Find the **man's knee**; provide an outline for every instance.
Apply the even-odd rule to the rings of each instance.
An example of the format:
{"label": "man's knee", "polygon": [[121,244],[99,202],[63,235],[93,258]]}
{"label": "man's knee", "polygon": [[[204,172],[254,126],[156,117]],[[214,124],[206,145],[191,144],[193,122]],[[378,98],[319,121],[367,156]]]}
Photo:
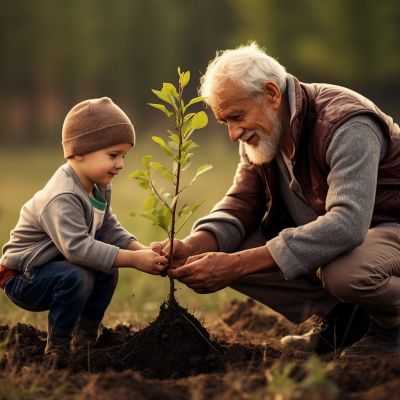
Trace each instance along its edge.
{"label": "man's knee", "polygon": [[357,303],[357,299],[366,295],[369,291],[374,291],[377,285],[381,284],[384,278],[379,272],[378,266],[366,265],[363,264],[359,265],[338,261],[335,262],[320,268],[319,275],[325,289],[338,298],[343,301],[353,303]]}

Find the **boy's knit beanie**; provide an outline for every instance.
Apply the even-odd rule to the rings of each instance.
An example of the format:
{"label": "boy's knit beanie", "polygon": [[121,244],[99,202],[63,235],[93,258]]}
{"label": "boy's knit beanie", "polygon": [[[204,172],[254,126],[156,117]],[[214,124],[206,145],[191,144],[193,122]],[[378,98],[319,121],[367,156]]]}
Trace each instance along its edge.
{"label": "boy's knit beanie", "polygon": [[109,98],[103,97],[104,98],[86,100],[75,105],[68,113],[64,121],[62,132],[62,142],[64,153],[66,159],[72,156],[87,153],[118,144],[125,143],[130,143],[133,147],[135,143],[135,133],[133,125],[125,113]]}

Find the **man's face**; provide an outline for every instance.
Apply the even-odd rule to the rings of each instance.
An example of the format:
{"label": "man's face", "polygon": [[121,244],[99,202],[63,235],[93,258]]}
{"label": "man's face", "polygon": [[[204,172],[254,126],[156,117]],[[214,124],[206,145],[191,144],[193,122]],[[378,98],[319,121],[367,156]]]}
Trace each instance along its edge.
{"label": "man's face", "polygon": [[244,143],[245,151],[251,162],[258,165],[270,162],[274,159],[278,151],[282,135],[282,125],[278,115],[278,111],[272,107],[267,95],[262,94],[255,96],[250,96],[230,81],[225,81],[213,97],[210,103],[212,109],[217,119],[227,125],[230,139],[234,141],[240,140]]}

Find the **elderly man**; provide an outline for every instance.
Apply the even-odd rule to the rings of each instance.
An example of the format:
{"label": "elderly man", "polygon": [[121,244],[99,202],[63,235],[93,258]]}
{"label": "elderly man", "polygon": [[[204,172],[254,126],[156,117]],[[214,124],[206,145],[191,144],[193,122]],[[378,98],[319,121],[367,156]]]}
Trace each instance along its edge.
{"label": "elderly man", "polygon": [[366,98],[346,88],[327,84],[305,84],[286,72],[285,68],[259,48],[255,42],[247,46],[221,52],[211,61],[201,82],[200,92],[218,120],[226,124],[230,139],[239,142],[240,159],[233,184],[225,196],[208,215],[196,222],[191,235],[175,244],[175,257],[179,266],[169,274],[199,293],[210,293],[229,286],[265,304],[297,324],[313,315],[321,315],[323,324],[304,335],[283,337],[282,345],[302,349],[313,349],[320,354],[343,348],[348,356],[400,352],[400,127]]}

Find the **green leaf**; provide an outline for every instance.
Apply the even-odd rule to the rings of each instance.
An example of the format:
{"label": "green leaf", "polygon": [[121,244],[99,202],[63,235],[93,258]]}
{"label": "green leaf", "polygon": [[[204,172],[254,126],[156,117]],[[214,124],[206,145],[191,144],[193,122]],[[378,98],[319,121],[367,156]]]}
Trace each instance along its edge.
{"label": "green leaf", "polygon": [[131,217],[136,217],[138,215],[137,212],[133,211],[130,211],[129,214]]}
{"label": "green leaf", "polygon": [[200,147],[192,140],[189,140],[185,142],[182,146],[182,151],[185,151],[196,147]]}
{"label": "green leaf", "polygon": [[173,99],[170,94],[171,93],[155,90],[156,89],[152,89],[152,92],[159,98],[165,102],[175,107],[176,107],[175,103]]}
{"label": "green leaf", "polygon": [[146,199],[143,204],[143,206],[146,211],[150,211],[154,209],[157,205],[159,200],[158,199],[155,195],[151,194]]}
{"label": "green leaf", "polygon": [[140,180],[142,181],[139,181],[139,186],[144,189],[148,189],[150,186],[149,182],[144,180]]}
{"label": "green leaf", "polygon": [[173,84],[169,83],[163,83],[162,92],[174,97],[178,100],[179,99],[179,95],[177,91],[175,86]]}
{"label": "green leaf", "polygon": [[184,204],[180,209],[178,213],[178,217],[185,217],[189,215],[190,211],[189,206],[188,208],[187,204]]}
{"label": "green leaf", "polygon": [[171,212],[167,207],[163,207],[158,210],[157,211],[157,224],[167,231],[168,231],[170,225],[172,221],[172,217]]}
{"label": "green leaf", "polygon": [[196,174],[190,183],[189,186],[193,184],[197,179],[200,175],[213,168],[214,167],[210,164],[205,164],[197,168]]}
{"label": "green leaf", "polygon": [[183,206],[178,214],[179,217],[182,218],[187,218],[197,210],[204,202],[200,202],[202,203],[198,203],[192,206],[185,205]]}
{"label": "green leaf", "polygon": [[191,121],[191,127],[194,129],[200,129],[204,128],[207,124],[208,123],[208,119],[207,115],[204,111],[200,111],[194,115]]}
{"label": "green leaf", "polygon": [[148,177],[146,171],[142,170],[136,170],[129,174],[129,179],[148,179]]}
{"label": "green leaf", "polygon": [[204,101],[204,97],[196,97],[192,99],[191,99],[187,105],[185,106],[184,111],[186,111],[190,106],[200,102]]}
{"label": "green leaf", "polygon": [[141,213],[140,216],[151,221],[152,222],[154,223],[152,224],[157,224],[157,217],[151,213]]}
{"label": "green leaf", "polygon": [[152,136],[152,140],[157,143],[158,143],[161,148],[167,155],[172,156],[174,156],[173,155],[169,148],[163,139],[157,136]]}
{"label": "green leaf", "polygon": [[174,175],[169,171],[167,169],[163,169],[161,175],[162,173],[162,176],[172,182],[174,182],[175,178],[175,175]]}
{"label": "green leaf", "polygon": [[190,79],[190,71],[187,71],[182,74],[181,75],[179,81],[182,88],[183,88],[189,83]]}
{"label": "green leaf", "polygon": [[161,172],[161,175],[165,178],[173,182],[175,178],[175,175],[174,175],[165,167],[160,163],[158,162],[151,162],[150,165],[150,167],[157,171]]}
{"label": "green leaf", "polygon": [[205,164],[199,167],[198,168],[196,172],[196,176],[198,176],[209,170],[213,168],[213,165],[209,164]]}
{"label": "green leaf", "polygon": [[167,109],[165,105],[154,103],[148,103],[148,105],[161,111],[165,114],[166,114],[169,119],[173,114],[172,112]]}
{"label": "green leaf", "polygon": [[191,123],[192,118],[197,114],[195,113],[188,113],[184,118],[184,123],[182,129],[182,134],[184,138],[189,138],[192,133],[194,130]]}
{"label": "green leaf", "polygon": [[192,164],[191,161],[194,155],[193,153],[185,153],[185,154],[181,161],[181,170],[184,171],[188,169],[191,165]]}
{"label": "green leaf", "polygon": [[190,207],[191,213],[191,214],[195,212],[204,202],[205,201],[198,203]]}
{"label": "green leaf", "polygon": [[179,144],[176,143],[172,141],[168,141],[168,145],[171,150],[175,150],[175,151],[179,149]]}
{"label": "green leaf", "polygon": [[179,144],[180,140],[179,141],[179,136],[175,133],[170,132],[172,133],[169,136],[169,137],[171,140],[172,141],[177,144]]}
{"label": "green leaf", "polygon": [[178,215],[179,220],[182,221],[181,225],[178,229],[177,228],[175,233],[178,233],[186,223],[187,221],[190,217],[204,202],[203,202],[190,206],[184,205],[179,212]]}
{"label": "green leaf", "polygon": [[152,158],[152,156],[150,155],[145,155],[141,160],[141,164],[146,168],[148,168],[151,160]]}
{"label": "green leaf", "polygon": [[150,168],[152,168],[156,170],[160,170],[164,168],[165,168],[161,163],[157,162],[151,162],[150,164]]}
{"label": "green leaf", "polygon": [[184,119],[184,123],[186,123],[192,118],[193,118],[196,113],[189,113],[185,115]]}

